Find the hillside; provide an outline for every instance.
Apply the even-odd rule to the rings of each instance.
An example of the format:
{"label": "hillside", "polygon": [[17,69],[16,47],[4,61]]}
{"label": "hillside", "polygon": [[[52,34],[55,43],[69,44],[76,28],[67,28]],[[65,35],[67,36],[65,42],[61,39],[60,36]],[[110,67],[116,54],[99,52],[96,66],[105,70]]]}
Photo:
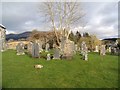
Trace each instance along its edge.
{"label": "hillside", "polygon": [[24,38],[25,40],[28,36],[29,38],[29,35],[32,33],[30,32],[23,32],[25,33],[15,34],[10,34],[6,35],[6,40],[9,41],[7,40],[12,39],[16,40]]}

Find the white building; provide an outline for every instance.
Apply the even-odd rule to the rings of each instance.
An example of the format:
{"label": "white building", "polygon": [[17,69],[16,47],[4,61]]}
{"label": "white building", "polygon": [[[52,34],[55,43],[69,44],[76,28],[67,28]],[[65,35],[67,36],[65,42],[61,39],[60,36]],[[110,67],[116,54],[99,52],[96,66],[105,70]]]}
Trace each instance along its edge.
{"label": "white building", "polygon": [[6,30],[5,25],[4,27],[1,23],[0,25],[0,51],[6,50],[5,49],[6,44],[5,46],[6,37]]}

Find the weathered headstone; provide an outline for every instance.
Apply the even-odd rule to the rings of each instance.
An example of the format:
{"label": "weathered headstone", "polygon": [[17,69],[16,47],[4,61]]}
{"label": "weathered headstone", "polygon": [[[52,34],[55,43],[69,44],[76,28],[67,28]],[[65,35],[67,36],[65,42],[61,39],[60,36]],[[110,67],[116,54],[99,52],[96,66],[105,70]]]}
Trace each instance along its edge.
{"label": "weathered headstone", "polygon": [[83,57],[84,55],[84,60],[86,60],[87,62],[88,58],[88,49],[86,45],[84,53]]}
{"label": "weathered headstone", "polygon": [[55,46],[54,51],[53,59],[60,59],[60,50],[57,46],[56,48]]}
{"label": "weathered headstone", "polygon": [[39,50],[39,44],[36,42],[35,41],[32,45],[32,57],[39,58],[40,57]]}
{"label": "weathered headstone", "polygon": [[46,52],[50,51],[49,50],[50,45],[47,43],[45,49]]}
{"label": "weathered headstone", "polygon": [[95,52],[99,52],[98,45],[97,47],[96,45],[94,53]]}
{"label": "weathered headstone", "polygon": [[105,55],[106,52],[105,45],[101,45],[100,51],[100,55]]}
{"label": "weathered headstone", "polygon": [[61,37],[61,41],[60,46],[61,54],[65,53],[64,52],[64,47],[66,42],[66,38],[65,37]]}
{"label": "weathered headstone", "polygon": [[64,47],[63,54],[63,58],[70,59],[73,57],[75,48],[74,42],[69,40],[66,40]]}
{"label": "weathered headstone", "polygon": [[84,61],[85,59],[87,62],[88,58],[88,49],[85,42],[83,40],[81,47],[82,52],[81,50],[81,53]]}
{"label": "weathered headstone", "polygon": [[109,47],[108,50],[108,52],[112,53],[111,52],[111,47]]}
{"label": "weathered headstone", "polygon": [[47,57],[48,62],[50,59],[51,61],[51,56],[48,52]]}
{"label": "weathered headstone", "polygon": [[24,55],[25,54],[24,51],[24,45],[21,41],[20,43],[18,43],[17,47],[16,45],[17,55]]}
{"label": "weathered headstone", "polygon": [[84,50],[84,48],[86,45],[84,41],[82,41],[81,46],[81,54],[83,54]]}

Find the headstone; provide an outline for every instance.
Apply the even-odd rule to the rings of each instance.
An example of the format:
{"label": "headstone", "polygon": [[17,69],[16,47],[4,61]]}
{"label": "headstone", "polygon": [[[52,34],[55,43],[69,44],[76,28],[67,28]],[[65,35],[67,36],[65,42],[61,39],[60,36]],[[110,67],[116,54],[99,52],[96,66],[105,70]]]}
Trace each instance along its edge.
{"label": "headstone", "polygon": [[24,55],[25,54],[24,51],[24,45],[21,41],[20,43],[18,43],[17,47],[16,45],[17,55]]}
{"label": "headstone", "polygon": [[86,45],[84,41],[82,41],[81,46],[81,54],[83,54],[84,50],[84,48]]}
{"label": "headstone", "polygon": [[66,38],[65,37],[61,37],[61,41],[60,46],[61,54],[65,53],[64,52],[64,47],[66,42]]}
{"label": "headstone", "polygon": [[69,40],[66,40],[64,47],[63,53],[63,57],[67,59],[71,59],[72,58],[74,54],[75,48],[74,42]]}
{"label": "headstone", "polygon": [[88,49],[86,45],[84,53],[84,60],[86,60],[87,62],[88,58]]}
{"label": "headstone", "polygon": [[46,52],[50,51],[49,50],[50,45],[47,43],[45,49]]}
{"label": "headstone", "polygon": [[100,49],[100,55],[105,55],[106,52],[105,45],[102,45]]}
{"label": "headstone", "polygon": [[56,48],[55,46],[54,51],[53,59],[60,59],[60,50],[57,46]]}
{"label": "headstone", "polygon": [[49,53],[47,55],[47,59],[48,61],[51,60],[51,57]]}
{"label": "headstone", "polygon": [[39,44],[36,42],[35,41],[32,45],[32,57],[37,58],[41,57],[40,56],[39,51]]}
{"label": "headstone", "polygon": [[96,45],[94,53],[95,52],[99,52],[98,45],[97,47]]}
{"label": "headstone", "polygon": [[108,50],[108,52],[112,53],[111,52],[111,47],[109,47]]}
{"label": "headstone", "polygon": [[81,50],[81,53],[84,61],[85,59],[87,62],[88,58],[88,49],[85,42],[83,40],[81,47],[82,52]]}

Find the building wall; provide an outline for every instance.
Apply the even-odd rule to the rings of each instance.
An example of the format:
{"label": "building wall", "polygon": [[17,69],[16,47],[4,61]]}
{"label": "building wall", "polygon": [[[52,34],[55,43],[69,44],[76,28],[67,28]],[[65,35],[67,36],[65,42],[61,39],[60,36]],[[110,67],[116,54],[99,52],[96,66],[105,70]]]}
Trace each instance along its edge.
{"label": "building wall", "polygon": [[6,50],[5,49],[6,44],[5,46],[6,37],[6,30],[4,28],[0,27],[0,51]]}

